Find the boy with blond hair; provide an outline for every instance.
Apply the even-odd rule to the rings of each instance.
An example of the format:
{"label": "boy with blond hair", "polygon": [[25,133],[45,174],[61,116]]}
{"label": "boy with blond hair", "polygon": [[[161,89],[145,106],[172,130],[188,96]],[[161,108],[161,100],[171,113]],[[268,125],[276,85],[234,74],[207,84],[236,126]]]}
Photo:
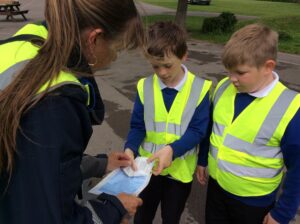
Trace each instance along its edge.
{"label": "boy with blond hair", "polygon": [[143,156],[150,157],[148,161],[157,161],[157,165],[154,171],[149,184],[140,195],[144,204],[138,209],[133,223],[144,224],[152,223],[159,203],[161,203],[161,213],[163,223],[178,224],[191,189],[191,185],[197,162],[197,154],[196,145],[204,138],[209,122],[209,90],[212,83],[194,75],[182,64],[187,58],[186,32],[172,22],[158,22],[149,27],[148,40],[146,48],[146,56],[155,71],[153,75],[139,81],[137,87],[138,91],[131,119],[131,127],[125,147],[125,151],[133,160],[135,156]]}
{"label": "boy with blond hair", "polygon": [[[279,223],[283,224],[288,223],[294,217],[300,202],[300,141],[299,137],[300,123],[300,95],[284,86],[279,80],[278,74],[274,72],[277,56],[278,34],[264,25],[252,24],[241,29],[234,33],[224,48],[222,56],[222,61],[228,72],[228,77],[222,80],[217,86],[213,96],[213,121],[208,154],[208,162],[209,176],[206,209],[206,224],[220,223],[267,224]],[[198,161],[197,176],[200,183],[205,184],[205,168],[207,161],[203,160],[204,150]],[[275,200],[278,189],[282,179],[284,165],[288,169],[283,185],[283,191],[278,200]]]}

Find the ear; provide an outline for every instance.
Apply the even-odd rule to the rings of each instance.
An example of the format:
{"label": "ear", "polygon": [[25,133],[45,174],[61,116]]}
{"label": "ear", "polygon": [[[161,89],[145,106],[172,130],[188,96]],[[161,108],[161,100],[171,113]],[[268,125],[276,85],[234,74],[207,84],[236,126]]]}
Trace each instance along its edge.
{"label": "ear", "polygon": [[99,28],[95,29],[94,28],[90,29],[87,33],[87,43],[90,47],[94,47],[92,46],[96,45],[96,41],[98,36],[102,34],[103,34],[103,30]]}
{"label": "ear", "polygon": [[272,73],[272,72],[274,69],[276,65],[276,62],[275,61],[270,59],[271,60],[268,60],[265,62],[264,67],[267,73]]}

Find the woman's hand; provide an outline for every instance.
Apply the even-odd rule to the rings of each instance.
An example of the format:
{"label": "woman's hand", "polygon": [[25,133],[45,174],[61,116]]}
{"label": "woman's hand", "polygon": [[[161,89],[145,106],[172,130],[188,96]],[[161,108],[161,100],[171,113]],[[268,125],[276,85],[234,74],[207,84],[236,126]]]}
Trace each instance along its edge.
{"label": "woman's hand", "polygon": [[126,167],[131,165],[131,159],[128,155],[123,152],[111,152],[108,156],[108,162],[106,170],[108,172],[113,171],[115,169],[122,167]]}
{"label": "woman's hand", "polygon": [[153,170],[153,174],[155,175],[159,175],[163,170],[164,169],[170,166],[172,162],[173,152],[173,150],[170,145],[167,145],[162,148],[154,153],[148,160],[148,162],[151,162],[157,160],[157,164]]}
{"label": "woman's hand", "polygon": [[142,199],[133,195],[131,195],[124,193],[120,193],[117,197],[121,202],[127,211],[130,216],[133,217],[136,212],[138,207],[142,205]]}

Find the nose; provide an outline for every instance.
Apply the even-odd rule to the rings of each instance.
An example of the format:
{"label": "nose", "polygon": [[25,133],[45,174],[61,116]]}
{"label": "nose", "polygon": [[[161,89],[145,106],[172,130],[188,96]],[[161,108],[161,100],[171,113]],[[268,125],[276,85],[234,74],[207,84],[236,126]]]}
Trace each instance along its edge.
{"label": "nose", "polygon": [[238,81],[237,75],[233,73],[229,73],[229,78],[231,82],[235,82]]}
{"label": "nose", "polygon": [[166,69],[162,67],[160,67],[157,72],[158,72],[159,75],[163,75],[167,74],[167,69]]}

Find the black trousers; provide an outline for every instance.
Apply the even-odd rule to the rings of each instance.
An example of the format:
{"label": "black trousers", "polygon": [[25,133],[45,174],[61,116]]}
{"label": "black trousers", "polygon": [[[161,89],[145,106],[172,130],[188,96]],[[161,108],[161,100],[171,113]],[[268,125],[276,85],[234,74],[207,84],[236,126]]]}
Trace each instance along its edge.
{"label": "black trousers", "polygon": [[206,205],[206,224],[262,224],[265,216],[273,207],[274,203],[269,206],[265,207],[259,207],[247,205],[238,200],[230,197],[219,185],[213,178],[209,178],[208,185]]}
{"label": "black trousers", "polygon": [[181,215],[184,209],[186,201],[189,195],[191,190],[192,182],[188,183],[183,183],[169,178],[165,176],[154,176],[153,174],[148,185],[141,193],[140,196],[143,201],[143,206],[139,207],[136,214],[134,218],[134,224],[151,224],[155,216],[157,208],[161,201],[161,208],[162,224],[175,224],[179,223]]}

